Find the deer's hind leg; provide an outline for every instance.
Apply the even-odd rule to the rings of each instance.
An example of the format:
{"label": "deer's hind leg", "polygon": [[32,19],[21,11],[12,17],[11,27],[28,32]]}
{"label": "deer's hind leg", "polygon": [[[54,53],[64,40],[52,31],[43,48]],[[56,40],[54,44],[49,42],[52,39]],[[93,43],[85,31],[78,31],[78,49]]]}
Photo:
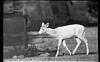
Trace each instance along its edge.
{"label": "deer's hind leg", "polygon": [[84,42],[86,46],[86,51],[87,49],[86,55],[90,54],[89,53],[89,49],[87,40],[85,36],[85,31],[83,34],[78,37],[83,41],[84,41]]}
{"label": "deer's hind leg", "polygon": [[77,43],[76,47],[75,48],[72,53],[72,54],[76,54],[75,53],[81,43],[81,40],[79,38],[75,38],[75,39]]}
{"label": "deer's hind leg", "polygon": [[87,56],[89,53],[89,49],[87,40],[85,36],[85,31],[84,30],[80,30],[79,34],[77,34],[77,37],[81,40],[85,42],[87,52],[86,53]]}

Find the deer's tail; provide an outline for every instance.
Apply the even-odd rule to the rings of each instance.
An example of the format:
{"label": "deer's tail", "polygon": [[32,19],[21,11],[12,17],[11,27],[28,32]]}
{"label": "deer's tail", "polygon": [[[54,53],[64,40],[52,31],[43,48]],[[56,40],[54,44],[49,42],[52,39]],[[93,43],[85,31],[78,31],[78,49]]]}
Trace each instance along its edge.
{"label": "deer's tail", "polygon": [[86,36],[86,32],[84,28],[83,34],[82,34],[84,38]]}

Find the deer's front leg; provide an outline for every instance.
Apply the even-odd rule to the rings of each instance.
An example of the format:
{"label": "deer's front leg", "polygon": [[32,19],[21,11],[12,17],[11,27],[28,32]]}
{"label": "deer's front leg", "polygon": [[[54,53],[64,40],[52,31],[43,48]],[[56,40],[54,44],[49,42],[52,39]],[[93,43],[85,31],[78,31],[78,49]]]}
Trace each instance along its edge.
{"label": "deer's front leg", "polygon": [[68,48],[66,44],[65,40],[63,40],[63,45],[69,53],[71,56],[71,52]]}
{"label": "deer's front leg", "polygon": [[58,46],[57,51],[55,57],[57,57],[59,53],[59,50],[62,40],[61,38],[58,43]]}

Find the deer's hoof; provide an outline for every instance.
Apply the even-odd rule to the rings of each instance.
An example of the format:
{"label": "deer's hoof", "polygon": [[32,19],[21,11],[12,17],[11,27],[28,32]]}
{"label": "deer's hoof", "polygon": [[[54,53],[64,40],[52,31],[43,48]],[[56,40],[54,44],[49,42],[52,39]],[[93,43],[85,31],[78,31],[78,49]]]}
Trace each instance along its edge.
{"label": "deer's hoof", "polygon": [[71,53],[70,56],[72,55]]}
{"label": "deer's hoof", "polygon": [[88,55],[89,55],[89,53],[85,54]]}

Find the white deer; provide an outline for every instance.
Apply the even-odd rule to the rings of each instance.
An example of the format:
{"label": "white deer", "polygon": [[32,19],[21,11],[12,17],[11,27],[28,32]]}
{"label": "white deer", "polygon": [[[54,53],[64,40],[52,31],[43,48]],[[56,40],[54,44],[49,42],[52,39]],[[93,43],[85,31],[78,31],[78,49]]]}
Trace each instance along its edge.
{"label": "white deer", "polygon": [[[42,25],[39,32],[38,31],[39,34],[46,33],[54,37],[59,40],[58,45],[57,51],[55,57],[57,57],[59,53],[59,48],[62,42],[63,42],[63,45],[69,53],[71,56],[73,54],[74,55],[81,42],[81,40],[85,42],[86,47],[87,51],[86,55],[90,54],[89,53],[89,50],[87,40],[85,37],[85,33],[84,26],[82,25],[76,24],[64,26],[53,29],[52,28],[48,28],[49,24],[50,23],[44,24],[42,21]],[[76,47],[75,48],[71,54],[71,52],[68,48],[65,41],[65,38],[70,38],[74,36],[76,36],[75,39],[77,43]]]}

